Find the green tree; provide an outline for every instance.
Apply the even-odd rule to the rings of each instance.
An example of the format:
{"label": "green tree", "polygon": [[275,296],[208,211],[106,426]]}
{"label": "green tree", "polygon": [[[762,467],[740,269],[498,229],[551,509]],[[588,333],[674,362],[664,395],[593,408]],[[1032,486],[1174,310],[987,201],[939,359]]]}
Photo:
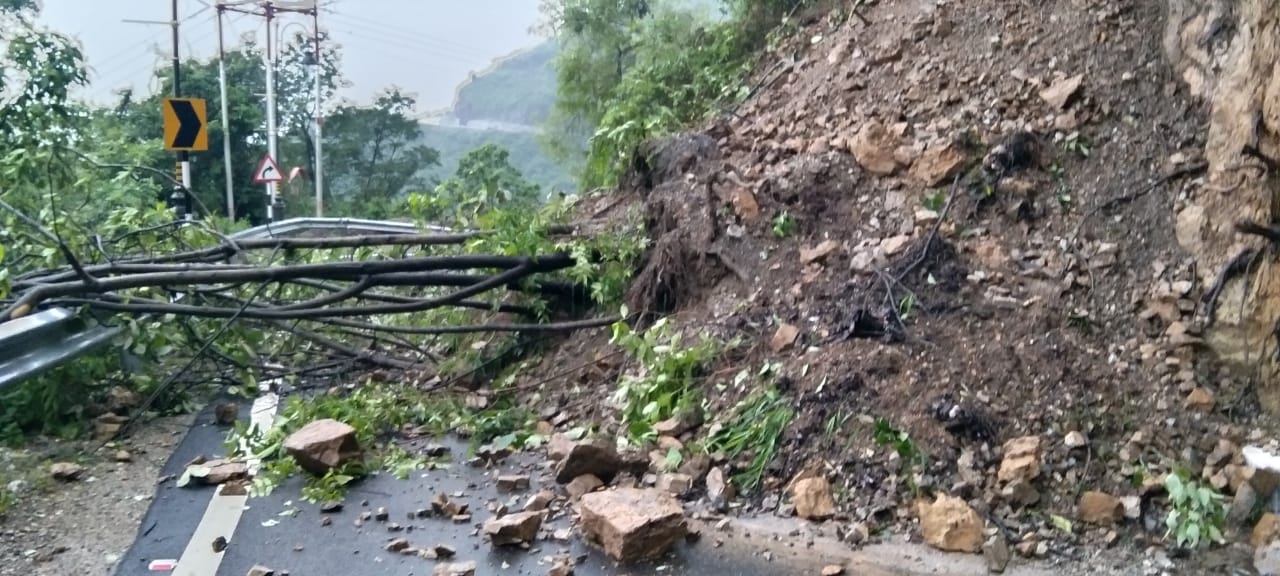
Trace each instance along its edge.
{"label": "green tree", "polygon": [[325,121],[325,146],[326,194],[346,213],[373,218],[386,217],[409,189],[427,185],[417,175],[420,171],[438,164],[438,152],[418,142],[421,128],[412,113],[416,102],[414,98],[394,86],[378,94],[372,106],[341,105]]}
{"label": "green tree", "polygon": [[[460,160],[455,175],[436,187],[429,206],[420,213],[424,219],[441,223],[465,225],[475,219],[478,214],[499,209],[513,211],[535,208],[542,199],[540,186],[526,180],[520,172],[510,164],[509,150],[492,144],[487,144],[470,152]],[[452,222],[442,222],[445,218]]]}

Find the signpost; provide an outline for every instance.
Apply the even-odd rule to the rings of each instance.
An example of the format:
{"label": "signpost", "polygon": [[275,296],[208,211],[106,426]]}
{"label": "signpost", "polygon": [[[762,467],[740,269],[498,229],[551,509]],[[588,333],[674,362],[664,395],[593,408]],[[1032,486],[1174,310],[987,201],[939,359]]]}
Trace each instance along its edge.
{"label": "signpost", "polygon": [[208,150],[208,132],[205,100],[197,98],[165,98],[163,105],[164,131],[165,150],[193,152]]}
{"label": "signpost", "polygon": [[274,222],[283,219],[283,203],[279,200],[277,190],[278,183],[284,181],[284,175],[272,155],[268,153],[263,158],[255,170],[253,183],[266,185],[268,202],[267,209],[268,222]]}
{"label": "signpost", "polygon": [[190,163],[186,153],[196,151],[206,151],[208,147],[208,136],[205,99],[172,97],[163,99],[162,109],[164,136],[164,145],[166,150],[178,152],[179,158],[175,166],[181,186],[176,188],[170,198],[171,204],[178,209],[179,218],[190,220],[192,216],[188,202],[192,183]]}
{"label": "signpost", "polygon": [[255,169],[253,182],[256,184],[267,184],[281,182],[284,178],[282,173],[277,164],[270,154],[266,154]]}

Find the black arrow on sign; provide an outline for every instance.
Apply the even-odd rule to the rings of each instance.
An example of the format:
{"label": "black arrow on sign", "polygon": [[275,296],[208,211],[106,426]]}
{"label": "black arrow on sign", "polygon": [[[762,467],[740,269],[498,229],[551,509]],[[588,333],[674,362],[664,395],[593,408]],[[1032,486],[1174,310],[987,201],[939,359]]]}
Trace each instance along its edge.
{"label": "black arrow on sign", "polygon": [[172,148],[189,148],[193,147],[202,128],[201,122],[191,101],[185,100],[170,100],[170,104],[179,123],[179,128],[171,144]]}

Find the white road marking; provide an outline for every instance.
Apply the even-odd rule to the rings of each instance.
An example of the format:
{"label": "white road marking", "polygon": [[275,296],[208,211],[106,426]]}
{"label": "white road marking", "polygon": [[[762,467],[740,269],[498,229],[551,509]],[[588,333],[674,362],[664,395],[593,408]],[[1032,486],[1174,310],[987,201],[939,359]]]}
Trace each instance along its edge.
{"label": "white road marking", "polygon": [[[219,567],[225,552],[214,552],[213,543],[219,536],[225,538],[229,545],[233,540],[233,535],[247,506],[248,495],[221,495],[223,485],[216,489],[208,507],[172,573],[176,576],[216,576]],[[259,384],[259,395],[254,401],[250,416],[250,430],[261,430],[264,434],[273,428],[279,401],[278,395],[271,391],[271,382]],[[256,459],[250,459],[247,463],[250,476],[256,475],[261,463]]]}

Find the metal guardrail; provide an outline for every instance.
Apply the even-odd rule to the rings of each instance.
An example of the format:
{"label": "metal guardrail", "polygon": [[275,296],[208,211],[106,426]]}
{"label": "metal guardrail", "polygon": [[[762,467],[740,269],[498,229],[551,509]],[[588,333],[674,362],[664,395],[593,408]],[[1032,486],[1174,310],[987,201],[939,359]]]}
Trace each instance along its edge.
{"label": "metal guardrail", "polygon": [[[93,324],[72,311],[64,308],[53,308],[14,320],[0,323],[0,389],[24,381],[108,344],[121,331],[120,327]],[[412,223],[344,218],[295,218],[280,222],[267,224],[228,235],[234,240],[288,236],[303,232],[322,231],[335,231],[353,234],[417,234],[421,230]],[[427,231],[448,232],[448,228],[431,226]]]}

